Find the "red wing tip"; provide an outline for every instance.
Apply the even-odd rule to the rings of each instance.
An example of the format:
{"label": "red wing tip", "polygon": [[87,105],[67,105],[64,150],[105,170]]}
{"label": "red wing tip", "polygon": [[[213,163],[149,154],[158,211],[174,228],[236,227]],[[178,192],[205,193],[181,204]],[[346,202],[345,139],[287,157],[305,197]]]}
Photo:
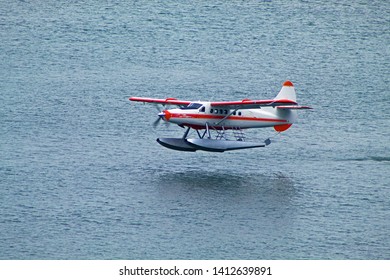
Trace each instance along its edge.
{"label": "red wing tip", "polygon": [[287,80],[283,83],[283,86],[293,87],[293,83],[291,81]]}

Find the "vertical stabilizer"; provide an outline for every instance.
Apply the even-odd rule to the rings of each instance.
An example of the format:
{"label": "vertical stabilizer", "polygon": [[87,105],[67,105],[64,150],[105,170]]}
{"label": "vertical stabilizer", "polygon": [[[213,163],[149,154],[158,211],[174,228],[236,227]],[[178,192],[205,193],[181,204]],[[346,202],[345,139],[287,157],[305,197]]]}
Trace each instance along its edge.
{"label": "vertical stabilizer", "polygon": [[284,82],[282,88],[278,94],[274,99],[275,100],[282,100],[282,99],[286,100],[290,100],[296,102],[296,94],[294,86],[292,82],[288,80]]}

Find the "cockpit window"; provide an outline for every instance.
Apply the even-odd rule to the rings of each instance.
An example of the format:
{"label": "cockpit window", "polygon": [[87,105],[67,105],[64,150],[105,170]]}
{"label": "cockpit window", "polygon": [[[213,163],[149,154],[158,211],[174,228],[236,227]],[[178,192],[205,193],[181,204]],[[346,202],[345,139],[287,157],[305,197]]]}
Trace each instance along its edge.
{"label": "cockpit window", "polygon": [[181,108],[185,110],[192,109],[199,109],[202,105],[203,104],[195,103],[190,103],[187,107]]}

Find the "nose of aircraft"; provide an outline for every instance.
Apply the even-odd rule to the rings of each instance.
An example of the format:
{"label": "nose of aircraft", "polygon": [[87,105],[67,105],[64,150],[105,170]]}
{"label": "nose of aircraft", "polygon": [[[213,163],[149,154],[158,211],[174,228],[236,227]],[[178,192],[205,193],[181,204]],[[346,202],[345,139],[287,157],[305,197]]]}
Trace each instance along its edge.
{"label": "nose of aircraft", "polygon": [[161,112],[157,115],[167,121],[169,121],[169,120],[171,117],[171,112],[170,114],[169,110],[165,110]]}

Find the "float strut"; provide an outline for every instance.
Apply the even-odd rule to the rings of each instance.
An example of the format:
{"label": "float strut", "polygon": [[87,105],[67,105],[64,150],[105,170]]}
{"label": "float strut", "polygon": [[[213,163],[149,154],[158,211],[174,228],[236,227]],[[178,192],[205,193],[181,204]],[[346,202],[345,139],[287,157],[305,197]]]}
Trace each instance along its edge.
{"label": "float strut", "polygon": [[190,127],[188,127],[184,134],[182,138],[185,139],[187,138],[185,137],[187,137],[190,130]]}

